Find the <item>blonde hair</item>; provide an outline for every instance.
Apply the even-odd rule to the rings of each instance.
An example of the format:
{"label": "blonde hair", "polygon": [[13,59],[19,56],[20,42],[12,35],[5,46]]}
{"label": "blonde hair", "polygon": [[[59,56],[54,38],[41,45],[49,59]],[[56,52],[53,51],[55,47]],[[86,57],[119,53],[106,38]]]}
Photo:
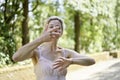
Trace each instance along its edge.
{"label": "blonde hair", "polygon": [[63,25],[64,25],[63,21],[60,17],[56,16],[52,16],[48,18],[46,22],[47,25],[48,23],[49,25],[50,21],[55,20],[57,20],[61,23],[62,31],[64,27]]}

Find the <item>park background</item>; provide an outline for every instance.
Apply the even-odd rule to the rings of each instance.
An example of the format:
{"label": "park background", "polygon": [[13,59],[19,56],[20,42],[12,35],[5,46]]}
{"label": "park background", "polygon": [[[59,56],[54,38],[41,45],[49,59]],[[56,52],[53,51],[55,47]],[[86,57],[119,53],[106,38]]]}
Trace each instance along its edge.
{"label": "park background", "polygon": [[[29,42],[30,42],[39,37],[42,32],[44,28],[44,23],[47,18],[51,16],[58,16],[62,18],[65,24],[64,25],[64,32],[62,38],[60,38],[59,42],[59,46],[66,48],[74,49],[76,51],[81,53],[79,54],[86,54],[91,55],[95,54],[99,55],[105,53],[115,53],[120,51],[120,0],[0,0],[0,68],[2,71],[0,72],[1,74],[3,73],[4,75],[4,68],[10,71],[11,67],[18,66],[16,70],[22,69],[18,67],[25,65],[24,66],[31,64],[31,60],[27,60],[22,62],[16,63],[12,60],[12,56],[16,51],[18,49],[23,45],[24,45]],[[98,59],[104,60],[103,58],[106,56],[103,57],[103,56]],[[3,79],[6,80],[8,79]],[[13,79],[16,80],[18,79]]]}

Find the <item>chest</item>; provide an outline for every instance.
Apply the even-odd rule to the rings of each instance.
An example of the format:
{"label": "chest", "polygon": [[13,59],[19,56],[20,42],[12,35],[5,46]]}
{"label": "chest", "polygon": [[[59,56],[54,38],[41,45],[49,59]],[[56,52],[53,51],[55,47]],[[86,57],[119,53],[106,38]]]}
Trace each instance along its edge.
{"label": "chest", "polygon": [[66,75],[67,71],[67,69],[62,70],[60,71],[57,69],[53,69],[53,64],[57,58],[58,59],[60,57],[65,57],[65,52],[64,54],[63,50],[60,50],[55,52],[51,52],[48,50],[45,49],[47,48],[43,48],[39,49],[39,56],[38,54],[39,57],[38,62],[35,66],[35,73],[37,74],[44,75],[42,76],[47,75],[45,76],[49,75],[47,76],[54,76],[52,75],[56,76],[61,75]]}
{"label": "chest", "polygon": [[57,51],[51,51],[48,49],[49,50],[45,49],[41,49],[39,52],[39,55],[38,53],[40,60],[42,58],[43,59],[44,57],[45,60],[53,62],[57,59],[61,57],[65,57],[65,54],[63,50]]}
{"label": "chest", "polygon": [[67,69],[62,70],[60,71],[57,69],[53,69],[53,65],[54,61],[51,61],[43,57],[42,56],[39,60],[39,61],[35,68],[35,72],[38,74],[41,74],[42,76],[46,75],[44,76],[65,76],[67,72]]}

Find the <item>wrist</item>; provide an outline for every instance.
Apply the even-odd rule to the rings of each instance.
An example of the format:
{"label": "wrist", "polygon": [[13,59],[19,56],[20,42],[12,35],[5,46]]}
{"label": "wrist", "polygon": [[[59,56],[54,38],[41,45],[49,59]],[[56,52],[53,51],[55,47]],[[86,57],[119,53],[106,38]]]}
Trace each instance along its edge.
{"label": "wrist", "polygon": [[73,59],[71,58],[69,60],[71,65],[72,63],[73,65]]}
{"label": "wrist", "polygon": [[37,43],[40,44],[44,42],[43,38],[42,37],[38,37],[40,38],[36,39]]}

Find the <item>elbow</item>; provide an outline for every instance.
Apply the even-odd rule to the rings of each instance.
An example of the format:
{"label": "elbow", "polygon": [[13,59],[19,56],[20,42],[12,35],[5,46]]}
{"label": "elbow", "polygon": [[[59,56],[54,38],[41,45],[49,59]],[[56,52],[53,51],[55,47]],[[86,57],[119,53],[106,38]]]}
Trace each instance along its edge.
{"label": "elbow", "polygon": [[18,62],[17,57],[13,56],[12,55],[12,59],[14,62]]}
{"label": "elbow", "polygon": [[95,64],[95,60],[94,59],[90,59],[88,62],[88,66],[91,65]]}
{"label": "elbow", "polygon": [[17,57],[15,53],[12,57],[12,59],[14,62],[18,62],[19,60],[18,55]]}

